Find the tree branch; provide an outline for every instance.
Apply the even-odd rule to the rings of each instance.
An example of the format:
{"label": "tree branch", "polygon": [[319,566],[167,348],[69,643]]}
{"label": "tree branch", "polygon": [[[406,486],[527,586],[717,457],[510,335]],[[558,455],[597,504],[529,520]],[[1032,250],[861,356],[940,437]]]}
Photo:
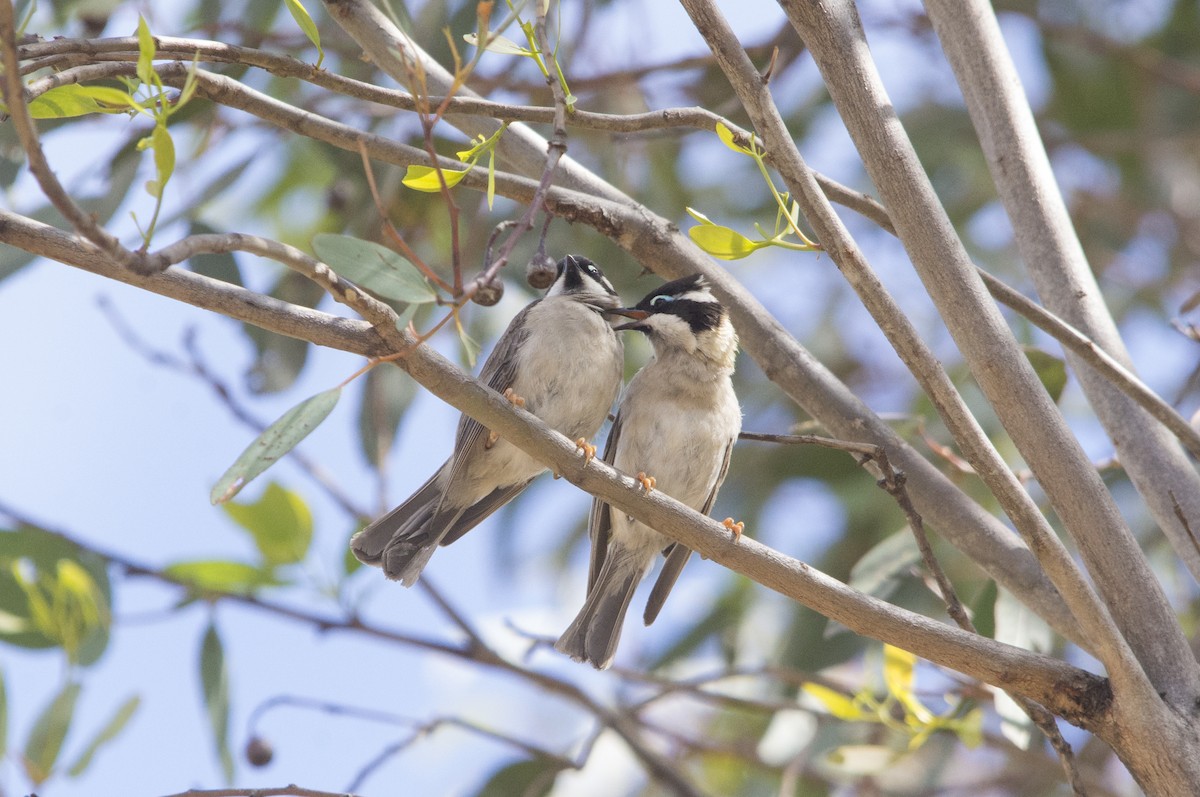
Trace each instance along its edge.
{"label": "tree branch", "polygon": [[[1200,672],[1163,591],[1098,474],[1052,402],[982,284],[935,193],[895,113],[870,56],[855,7],[847,0],[837,0],[818,6],[781,0],[786,13],[812,52],[825,81],[917,271],[980,386],[1074,539],[1112,616],[1154,687],[1145,684],[1119,647],[1106,651],[1114,680],[1149,700],[1155,689],[1190,704]],[[1080,621],[1094,624],[1100,618],[1079,617]]]}
{"label": "tree branch", "polygon": [[[1011,221],[1018,250],[1044,303],[1125,368],[1132,370],[1130,358],[1084,254],[1056,182],[1029,105],[990,4],[976,0],[927,0],[925,6],[960,86],[1000,198]],[[1200,525],[1200,475],[1170,434],[1101,375],[1079,365],[1079,360],[1071,350],[1068,354],[1084,392],[1115,447],[1120,460],[1157,523],[1193,576],[1200,582],[1200,554],[1190,540],[1185,527]],[[1188,679],[1193,694],[1200,693],[1200,673],[1190,655],[1179,677]],[[1187,522],[1181,522],[1170,495],[1180,496],[1179,508]]]}

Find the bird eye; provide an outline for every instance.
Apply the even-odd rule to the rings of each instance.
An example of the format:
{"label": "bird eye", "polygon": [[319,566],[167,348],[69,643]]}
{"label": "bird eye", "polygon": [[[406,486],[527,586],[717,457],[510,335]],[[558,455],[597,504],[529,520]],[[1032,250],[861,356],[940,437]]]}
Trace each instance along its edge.
{"label": "bird eye", "polygon": [[650,301],[650,306],[655,307],[674,301],[674,297],[664,294],[655,296]]}
{"label": "bird eye", "polygon": [[588,272],[594,276],[599,276],[599,271],[597,267],[593,264],[589,264],[585,267]]}

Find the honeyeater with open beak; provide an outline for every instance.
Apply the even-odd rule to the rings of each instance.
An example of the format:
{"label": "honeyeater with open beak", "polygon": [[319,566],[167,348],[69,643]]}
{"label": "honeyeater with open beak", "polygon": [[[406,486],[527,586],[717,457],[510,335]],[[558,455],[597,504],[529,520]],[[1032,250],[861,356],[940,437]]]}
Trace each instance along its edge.
{"label": "honeyeater with open beak", "polygon": [[[644,332],[653,347],[653,357],[627,385],[607,441],[604,460],[626,474],[635,474],[646,490],[656,489],[703,513],[708,514],[727,471],[732,449],[741,428],[741,410],[731,383],[738,340],[726,312],[701,276],[693,275],[667,283],[645,297],[636,307],[608,311],[631,320],[616,329]],[[643,619],[648,626],[656,617],[692,551],[617,509],[597,500],[593,504],[589,525],[592,549],[585,605],[554,646],[560,651],[603,670],[613,661],[625,615],[637,587],[661,552],[666,561],[649,597]],[[741,526],[728,518],[725,525],[740,534]]]}
{"label": "honeyeater with open beak", "polygon": [[[514,317],[483,367],[479,379],[572,440],[590,457],[596,449],[589,442],[605,421],[619,391],[623,375],[623,344],[605,313],[621,304],[616,291],[597,265],[587,258],[568,254],[557,265],[557,277],[544,296],[531,303]],[[438,546],[453,542],[524,490],[546,467],[464,414],[459,422],[452,454],[430,479],[406,501],[353,537],[350,548],[361,562],[382,567],[386,576],[412,586]]]}

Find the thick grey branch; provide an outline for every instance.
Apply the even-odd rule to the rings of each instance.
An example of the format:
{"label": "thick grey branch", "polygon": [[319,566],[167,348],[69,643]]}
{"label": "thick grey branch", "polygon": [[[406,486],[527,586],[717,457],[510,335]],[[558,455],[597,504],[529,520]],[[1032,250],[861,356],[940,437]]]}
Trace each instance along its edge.
{"label": "thick grey branch", "polygon": [[[1083,251],[1059,191],[1029,105],[990,4],[977,0],[926,0],[927,10],[958,80],[998,192],[1011,221],[1018,249],[1045,306],[1081,331],[1123,367],[1132,371],[1131,361]],[[1200,554],[1186,528],[1200,528],[1200,476],[1171,435],[1099,374],[1078,366],[1078,357],[1068,353],[1086,396],[1116,448],[1117,456],[1174,549],[1196,579],[1200,581]]]}
{"label": "thick grey branch", "polygon": [[[788,16],[808,46],[917,271],[980,386],[1076,542],[1111,613],[1155,688],[1188,705],[1200,690],[1200,672],[1163,591],[1101,479],[1046,392],[983,285],[937,197],[891,105],[868,50],[857,12],[850,0],[834,0],[820,5],[780,0]],[[1126,667],[1113,678],[1131,673]],[[1128,683],[1140,694],[1143,687]]]}

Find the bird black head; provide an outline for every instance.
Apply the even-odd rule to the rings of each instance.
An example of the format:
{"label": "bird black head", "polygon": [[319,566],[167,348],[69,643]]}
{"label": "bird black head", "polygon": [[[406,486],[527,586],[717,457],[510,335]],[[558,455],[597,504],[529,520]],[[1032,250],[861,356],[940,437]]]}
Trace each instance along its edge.
{"label": "bird black head", "polygon": [[678,318],[687,324],[694,335],[720,327],[725,315],[724,308],[710,291],[707,282],[702,275],[695,274],[666,283],[647,295],[634,308],[619,308],[608,311],[609,314],[621,315],[635,320],[616,328],[651,332],[656,325],[652,318],[656,316],[670,316]]}
{"label": "bird black head", "polygon": [[545,296],[576,296],[607,307],[611,307],[619,303],[620,298],[612,285],[597,265],[588,258],[577,255],[567,255],[558,262],[556,279]]}

